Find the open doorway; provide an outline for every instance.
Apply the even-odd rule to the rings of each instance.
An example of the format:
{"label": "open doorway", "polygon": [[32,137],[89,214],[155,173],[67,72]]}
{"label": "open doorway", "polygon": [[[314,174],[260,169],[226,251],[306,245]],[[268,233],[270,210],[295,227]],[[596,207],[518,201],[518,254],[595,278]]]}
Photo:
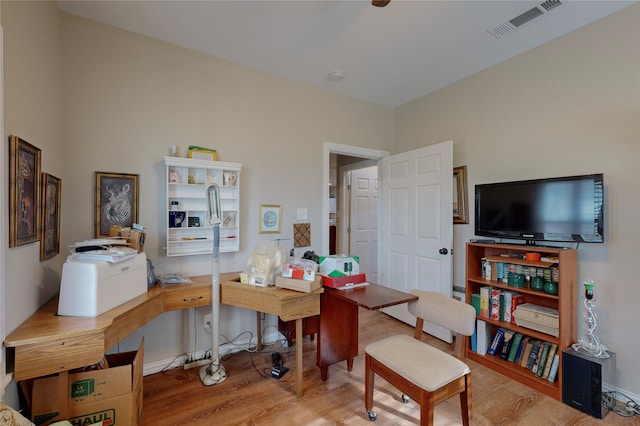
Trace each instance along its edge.
{"label": "open doorway", "polygon": [[[350,249],[347,229],[349,222],[350,206],[349,193],[347,189],[350,181],[354,176],[353,171],[373,167],[377,168],[378,160],[389,155],[388,152],[344,145],[325,143],[324,148],[323,173],[323,223],[323,242],[322,253],[330,253],[333,248],[336,253],[348,253]],[[377,264],[377,243],[372,255],[367,252],[367,259],[363,263],[372,262],[372,266]],[[371,273],[377,274],[377,265],[372,270],[367,272],[368,278]],[[377,219],[380,216],[376,212],[373,216]],[[377,232],[378,227],[376,223],[375,232]],[[333,208],[335,202],[336,209]]]}

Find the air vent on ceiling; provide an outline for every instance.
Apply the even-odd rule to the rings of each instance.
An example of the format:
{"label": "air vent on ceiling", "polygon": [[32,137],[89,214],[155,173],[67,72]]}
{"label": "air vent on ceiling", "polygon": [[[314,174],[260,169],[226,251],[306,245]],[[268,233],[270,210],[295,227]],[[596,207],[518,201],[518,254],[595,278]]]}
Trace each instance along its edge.
{"label": "air vent on ceiling", "polygon": [[549,12],[562,4],[561,0],[548,0],[530,9],[513,18],[508,21],[503,23],[492,29],[486,30],[497,38],[503,38],[519,28],[523,25]]}

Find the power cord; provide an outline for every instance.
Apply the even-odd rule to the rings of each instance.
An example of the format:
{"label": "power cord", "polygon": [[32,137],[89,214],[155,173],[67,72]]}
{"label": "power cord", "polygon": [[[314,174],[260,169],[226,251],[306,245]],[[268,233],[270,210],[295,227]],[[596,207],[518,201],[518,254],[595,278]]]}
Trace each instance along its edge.
{"label": "power cord", "polygon": [[[622,417],[640,417],[640,405],[635,401],[623,393],[618,391],[610,391],[603,394],[603,405],[610,410]],[[626,400],[626,402],[616,399],[616,395]]]}

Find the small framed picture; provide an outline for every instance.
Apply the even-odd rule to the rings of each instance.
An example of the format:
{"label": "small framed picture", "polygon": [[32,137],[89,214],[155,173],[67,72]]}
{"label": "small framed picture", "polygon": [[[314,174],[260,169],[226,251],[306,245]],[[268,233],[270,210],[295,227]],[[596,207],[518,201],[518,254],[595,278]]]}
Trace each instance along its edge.
{"label": "small framed picture", "polygon": [[42,236],[40,246],[40,260],[46,260],[60,253],[60,218],[61,196],[61,180],[53,175],[46,173],[42,173]]}
{"label": "small framed picture", "polygon": [[261,204],[259,207],[259,233],[265,234],[272,233],[281,233],[281,213],[282,209],[281,205],[265,204]]}
{"label": "small framed picture", "polygon": [[468,224],[468,203],[467,180],[467,166],[461,166],[459,167],[454,167],[453,172],[453,224]]}
{"label": "small framed picture", "polygon": [[110,230],[112,226],[129,227],[138,222],[138,194],[139,190],[138,186],[139,174],[128,174],[101,172],[95,172],[95,220],[94,235],[96,238],[109,236]]}
{"label": "small framed picture", "polygon": [[41,214],[40,208],[41,198],[40,194],[41,188],[41,150],[20,138],[12,135],[9,139],[10,146],[9,171],[10,175],[9,192],[10,203],[9,218],[9,247],[15,247],[40,240]]}

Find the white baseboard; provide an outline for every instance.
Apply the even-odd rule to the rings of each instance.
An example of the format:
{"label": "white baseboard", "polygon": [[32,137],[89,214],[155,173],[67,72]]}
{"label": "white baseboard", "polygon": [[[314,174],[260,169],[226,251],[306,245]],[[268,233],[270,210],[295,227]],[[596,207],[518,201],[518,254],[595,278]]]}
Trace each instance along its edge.
{"label": "white baseboard", "polygon": [[[171,369],[183,366],[187,358],[185,353],[174,358],[145,363],[143,369],[143,375],[145,376],[158,373],[162,371]],[[224,356],[232,353],[236,353],[257,346],[257,339],[255,338],[251,339],[252,340],[246,339],[233,344],[227,343],[220,345],[219,350],[220,356]],[[268,345],[282,339],[282,335],[277,332],[272,332],[263,336],[263,344]],[[204,351],[199,351],[194,354],[194,358],[197,359],[203,358],[208,350]],[[286,345],[286,339],[284,344]]]}
{"label": "white baseboard", "polygon": [[[623,389],[617,388],[619,387],[612,386],[606,383],[603,383],[602,388],[603,392],[619,392],[614,394],[615,399],[620,403],[624,404],[628,402],[628,399],[635,401],[636,403],[640,403],[640,395],[634,394]],[[629,399],[623,398],[624,395],[625,397]]]}

